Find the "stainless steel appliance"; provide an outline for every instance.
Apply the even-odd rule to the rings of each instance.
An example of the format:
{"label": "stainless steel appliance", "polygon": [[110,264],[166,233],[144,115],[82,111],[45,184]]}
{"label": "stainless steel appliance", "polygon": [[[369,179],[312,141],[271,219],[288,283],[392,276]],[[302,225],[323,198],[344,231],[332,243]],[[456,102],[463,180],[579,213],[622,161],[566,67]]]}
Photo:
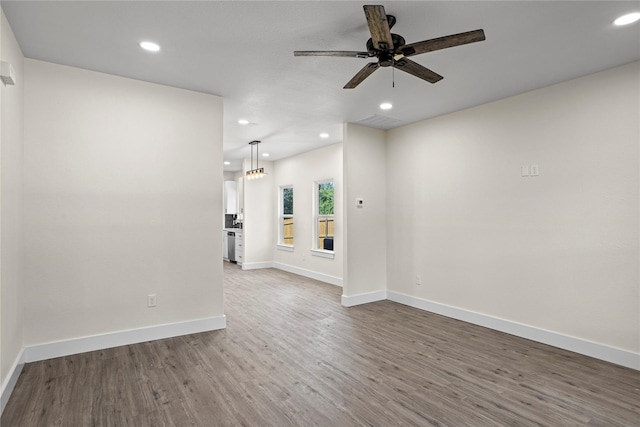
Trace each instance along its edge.
{"label": "stainless steel appliance", "polygon": [[235,232],[231,232],[229,231],[228,230],[227,235],[227,236],[228,258],[230,262],[236,262],[235,249]]}

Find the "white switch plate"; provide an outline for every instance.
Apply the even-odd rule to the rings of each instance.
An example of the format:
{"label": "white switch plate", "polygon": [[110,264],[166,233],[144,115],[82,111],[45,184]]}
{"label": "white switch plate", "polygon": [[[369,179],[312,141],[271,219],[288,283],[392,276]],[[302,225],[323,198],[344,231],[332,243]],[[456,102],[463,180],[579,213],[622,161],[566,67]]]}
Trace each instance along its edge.
{"label": "white switch plate", "polygon": [[416,285],[422,285],[422,283],[421,276],[420,275],[416,275]]}
{"label": "white switch plate", "polygon": [[525,177],[529,176],[529,167],[528,165],[525,165],[521,166],[521,176],[523,177]]}
{"label": "white switch plate", "polygon": [[530,175],[533,176],[539,176],[539,166],[536,164],[530,166]]}
{"label": "white switch plate", "polygon": [[147,304],[149,308],[154,307],[156,307],[156,294],[149,294],[147,297]]}

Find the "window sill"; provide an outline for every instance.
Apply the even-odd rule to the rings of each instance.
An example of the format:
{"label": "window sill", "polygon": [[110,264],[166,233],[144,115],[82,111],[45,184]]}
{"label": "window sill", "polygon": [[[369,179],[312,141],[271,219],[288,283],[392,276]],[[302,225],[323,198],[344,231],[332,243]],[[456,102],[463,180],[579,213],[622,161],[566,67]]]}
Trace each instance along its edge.
{"label": "window sill", "polygon": [[284,251],[292,252],[294,251],[294,247],[293,245],[277,244],[276,245],[276,249]]}
{"label": "window sill", "polygon": [[311,249],[311,255],[314,256],[326,258],[330,259],[334,259],[335,255],[335,252],[333,251],[324,250],[320,249]]}

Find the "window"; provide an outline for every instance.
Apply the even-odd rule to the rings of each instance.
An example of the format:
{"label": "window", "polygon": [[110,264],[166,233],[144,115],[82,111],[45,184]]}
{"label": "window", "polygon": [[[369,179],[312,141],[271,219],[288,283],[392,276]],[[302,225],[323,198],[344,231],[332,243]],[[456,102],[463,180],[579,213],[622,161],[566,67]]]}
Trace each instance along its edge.
{"label": "window", "polygon": [[280,187],[280,203],[279,201],[280,208],[279,231],[279,244],[284,245],[293,246],[294,242],[294,227],[293,204],[293,187],[291,186]]}
{"label": "window", "polygon": [[315,198],[316,204],[315,211],[315,239],[316,245],[315,249],[320,250],[333,252],[334,230],[334,185],[333,180],[324,180],[326,181],[316,182],[315,189]]}

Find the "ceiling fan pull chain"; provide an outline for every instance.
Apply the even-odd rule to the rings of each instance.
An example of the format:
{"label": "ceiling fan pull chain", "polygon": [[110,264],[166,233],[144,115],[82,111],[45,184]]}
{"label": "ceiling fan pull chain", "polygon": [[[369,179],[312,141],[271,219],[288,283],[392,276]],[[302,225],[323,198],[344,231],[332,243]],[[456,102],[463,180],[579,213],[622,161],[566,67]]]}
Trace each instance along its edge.
{"label": "ceiling fan pull chain", "polygon": [[392,68],[392,88],[395,88],[395,68]]}

